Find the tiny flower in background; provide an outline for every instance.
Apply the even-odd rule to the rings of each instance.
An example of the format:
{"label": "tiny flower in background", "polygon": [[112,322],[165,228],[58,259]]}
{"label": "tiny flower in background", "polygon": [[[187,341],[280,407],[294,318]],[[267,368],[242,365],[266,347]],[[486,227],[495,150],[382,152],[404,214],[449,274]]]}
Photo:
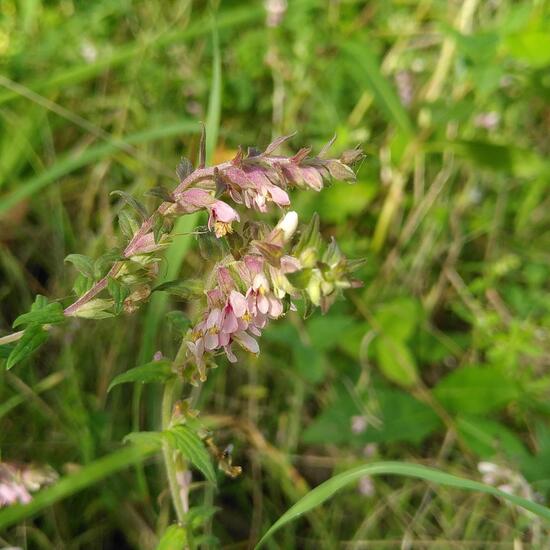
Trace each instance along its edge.
{"label": "tiny flower in background", "polygon": [[479,113],[474,119],[474,126],[478,128],[482,128],[489,131],[497,128],[500,122],[500,114],[495,111],[491,111],[484,113]]}
{"label": "tiny flower in background", "polygon": [[374,496],[375,492],[375,487],[372,478],[369,476],[364,476],[359,479],[358,485],[358,490],[361,495],[368,497]]}
{"label": "tiny flower in background", "polygon": [[363,449],[362,453],[365,458],[371,458],[377,454],[378,452],[378,445],[375,443],[368,443]]}
{"label": "tiny flower in background", "polygon": [[80,53],[84,60],[88,63],[92,63],[96,61],[98,54],[96,46],[91,42],[85,39],[81,44],[80,49]]}
{"label": "tiny flower in background", "polygon": [[361,416],[351,416],[351,431],[355,434],[359,434],[364,432],[368,426],[368,422],[365,416],[359,415]]}
{"label": "tiny flower in background", "polygon": [[39,466],[0,462],[0,508],[6,506],[17,503],[26,504],[32,499],[31,492],[35,492],[43,486],[51,483],[56,480],[58,476],[54,470],[48,466]]}
{"label": "tiny flower in background", "polygon": [[413,100],[413,81],[411,72],[406,70],[400,70],[395,76],[395,81],[401,103],[406,107],[411,107]]}
{"label": "tiny flower in background", "polygon": [[478,469],[482,476],[482,481],[489,485],[495,486],[502,491],[511,494],[519,495],[532,500],[535,500],[535,493],[525,478],[518,472],[514,471],[510,468],[486,461],[483,461],[478,464]]}
{"label": "tiny flower in background", "polygon": [[264,4],[267,13],[266,22],[267,27],[275,27],[279,26],[283,19],[285,13],[287,9],[287,0],[266,0]]}

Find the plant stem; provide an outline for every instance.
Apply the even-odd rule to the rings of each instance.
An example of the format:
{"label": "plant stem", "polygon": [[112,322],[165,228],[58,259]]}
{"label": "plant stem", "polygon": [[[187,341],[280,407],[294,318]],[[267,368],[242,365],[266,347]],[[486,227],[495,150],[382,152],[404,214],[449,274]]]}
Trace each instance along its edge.
{"label": "plant stem", "polygon": [[[165,467],[169,484],[172,499],[178,520],[183,526],[185,513],[180,493],[180,490],[177,478],[177,473],[176,464],[173,455],[173,451],[168,442],[163,442],[163,452]],[[170,427],[172,415],[173,399],[175,390],[179,383],[178,379],[168,380],[165,386],[162,401],[162,427],[164,431]]]}
{"label": "plant stem", "polygon": [[[186,511],[184,506],[180,488],[177,478],[178,468],[173,456],[173,451],[166,441],[163,445],[163,453],[166,471],[173,503],[179,523],[184,527],[184,518]],[[178,378],[174,378],[166,383],[163,393],[161,415],[162,429],[166,430],[170,428],[174,401],[174,395],[177,389],[181,389],[181,383]],[[174,366],[179,367],[185,358],[187,347],[185,338],[183,339],[174,360]],[[182,469],[181,463],[179,469]]]}
{"label": "plant stem", "polygon": [[[114,263],[107,275],[94,284],[91,289],[63,311],[67,317],[72,315],[107,287],[109,277],[115,278],[124,264],[123,260]],[[131,256],[137,242],[153,228],[157,214],[165,214],[172,205],[170,202],[163,202],[154,213],[145,220],[129,242],[123,253],[125,257]],[[175,188],[172,194],[176,196],[192,185],[204,179],[209,179],[214,178],[214,169],[223,169],[231,164],[227,162],[214,167],[199,169],[194,171]]]}

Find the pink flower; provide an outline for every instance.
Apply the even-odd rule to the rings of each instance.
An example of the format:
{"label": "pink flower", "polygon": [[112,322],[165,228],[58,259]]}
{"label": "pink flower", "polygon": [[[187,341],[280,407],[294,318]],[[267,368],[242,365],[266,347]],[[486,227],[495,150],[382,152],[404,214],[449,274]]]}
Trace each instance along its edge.
{"label": "pink flower", "polygon": [[253,166],[242,169],[235,166],[231,166],[224,171],[224,176],[228,186],[228,190],[229,194],[234,201],[240,204],[244,203],[247,208],[254,208],[261,212],[267,212],[267,202],[273,202],[280,206],[287,206],[291,203],[288,194],[282,188],[274,184],[269,178],[262,167],[258,166]]}
{"label": "pink flower", "polygon": [[31,501],[32,498],[30,492],[38,490],[44,485],[52,482],[57,478],[57,474],[49,467],[39,467],[32,465],[25,465],[0,462],[0,508],[17,503],[25,504]]}
{"label": "pink flower", "polygon": [[204,208],[209,211],[208,228],[213,230],[218,238],[232,232],[231,225],[233,221],[241,221],[237,211],[224,202],[214,198],[211,193],[205,190],[196,188],[192,188],[184,191],[175,197],[180,211],[187,213],[191,213]]}
{"label": "pink flower", "polygon": [[232,227],[231,225],[233,221],[240,221],[240,218],[237,212],[231,207],[222,201],[216,200],[210,209],[210,213],[208,222],[208,226],[211,231],[213,229],[218,238],[232,232]]}
{"label": "pink flower", "polygon": [[153,232],[149,232],[141,236],[134,242],[125,249],[124,254],[127,257],[140,254],[146,254],[163,248],[164,245],[155,243],[155,238]]}

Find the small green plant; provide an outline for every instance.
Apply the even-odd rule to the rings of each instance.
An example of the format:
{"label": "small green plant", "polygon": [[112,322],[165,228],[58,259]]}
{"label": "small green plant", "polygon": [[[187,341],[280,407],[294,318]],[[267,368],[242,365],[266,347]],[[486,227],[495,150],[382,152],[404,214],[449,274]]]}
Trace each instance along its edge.
{"label": "small green plant", "polygon": [[[317,306],[325,313],[343,289],[361,285],[350,276],[361,262],[346,259],[334,240],[323,244],[317,216],[300,229],[297,213],[290,210],[289,190],[298,187],[320,191],[329,179],[354,182],[355,174],[351,167],[364,156],[359,149],[346,152],[338,159],[326,158],[331,142],[316,156],[311,156],[311,148],[303,148],[292,156],[280,156],[275,153],[292,135],[276,139],[263,152],[256,149],[240,150],[231,161],[209,167],[205,166],[206,135],[203,129],[197,169],[185,158],[176,170],[179,182],[174,190],[158,187],[149,192],[161,201],[152,214],[133,197],[121,191],[115,191],[128,205],[118,216],[124,245],[95,260],[81,254],[71,254],[66,258],[80,273],[73,287],[78,297],[66,307],[38,296],[29,312],[19,316],[12,325],[23,330],[2,338],[0,343],[7,354],[6,368],[11,369],[38,349],[57,328],[75,318],[99,320],[133,313],[155,292],[167,292],[197,303],[197,319],[187,320],[182,313],[176,319],[181,335],[179,350],[172,360],[159,351],[147,364],[130,369],[113,379],[109,389],[123,383],[164,382],[164,393],[161,405],[162,431],[130,433],[125,440],[150,452],[162,448],[166,472],[178,525],[168,530],[164,538],[177,540],[180,547],[197,545],[194,534],[215,510],[194,510],[189,508],[190,465],[200,471],[209,484],[216,485],[216,474],[212,464],[213,455],[221,471],[232,477],[239,475],[242,468],[232,465],[230,452],[217,449],[212,435],[201,422],[199,413],[185,397],[185,384],[198,387],[207,380],[209,369],[216,368],[225,356],[229,362],[238,362],[238,348],[256,355],[260,351],[258,339],[271,320],[279,319],[299,305],[306,317]],[[175,219],[198,211],[207,211],[208,225],[195,231],[205,262],[197,278],[156,283],[163,250],[170,242]],[[255,219],[250,212],[266,213],[271,204],[286,210],[275,227]]]}

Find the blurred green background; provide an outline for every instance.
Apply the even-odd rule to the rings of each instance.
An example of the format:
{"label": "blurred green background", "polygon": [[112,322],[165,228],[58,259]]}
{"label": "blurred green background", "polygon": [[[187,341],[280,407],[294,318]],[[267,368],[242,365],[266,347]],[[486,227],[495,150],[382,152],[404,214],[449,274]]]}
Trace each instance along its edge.
{"label": "blurred green background", "polygon": [[[223,548],[246,548],[306,490],[348,467],[376,459],[415,461],[486,481],[547,504],[550,493],[550,250],[550,137],[550,11],[545,0],[392,0],[289,0],[204,2],[121,0],[0,0],[0,335],[7,334],[15,317],[28,310],[37,293],[69,302],[76,271],[62,260],[71,252],[97,257],[120,242],[115,220],[121,205],[109,192],[121,188],[140,198],[155,185],[175,186],[174,169],[182,155],[196,159],[200,120],[208,121],[213,163],[232,157],[239,145],[264,147],[273,137],[299,130],[290,147],[320,147],[336,133],[335,154],[361,143],[367,155],[354,186],[338,182],[320,194],[294,191],[293,204],[304,222],[318,211],[325,237],[334,235],[347,255],[368,260],[360,275],[365,287],[349,292],[326,316],[292,317],[272,325],[262,339],[259,358],[214,370],[200,397],[201,414],[212,422],[220,445],[234,443],[234,462],[245,470],[237,480],[221,479],[211,531]],[[157,295],[143,310],[123,320],[75,321],[30,360],[8,372],[0,368],[0,450],[2,460],[49,463],[62,475],[116,450],[126,432],[157,428],[160,388],[120,386],[107,396],[107,387],[115,375],[149,360],[156,350],[173,355],[180,335],[164,316],[170,310],[192,311],[187,304]],[[390,477],[362,480],[311,515],[278,533],[270,548],[548,548],[550,539],[539,521],[492,498]],[[0,534],[0,544],[42,549],[150,549],[169,520],[170,504],[161,463],[154,459],[141,468],[128,468]],[[169,251],[161,276],[197,275],[204,264],[194,238],[182,234]],[[187,219],[180,232],[190,231],[198,219]],[[193,504],[202,503],[202,491],[192,492]]]}

